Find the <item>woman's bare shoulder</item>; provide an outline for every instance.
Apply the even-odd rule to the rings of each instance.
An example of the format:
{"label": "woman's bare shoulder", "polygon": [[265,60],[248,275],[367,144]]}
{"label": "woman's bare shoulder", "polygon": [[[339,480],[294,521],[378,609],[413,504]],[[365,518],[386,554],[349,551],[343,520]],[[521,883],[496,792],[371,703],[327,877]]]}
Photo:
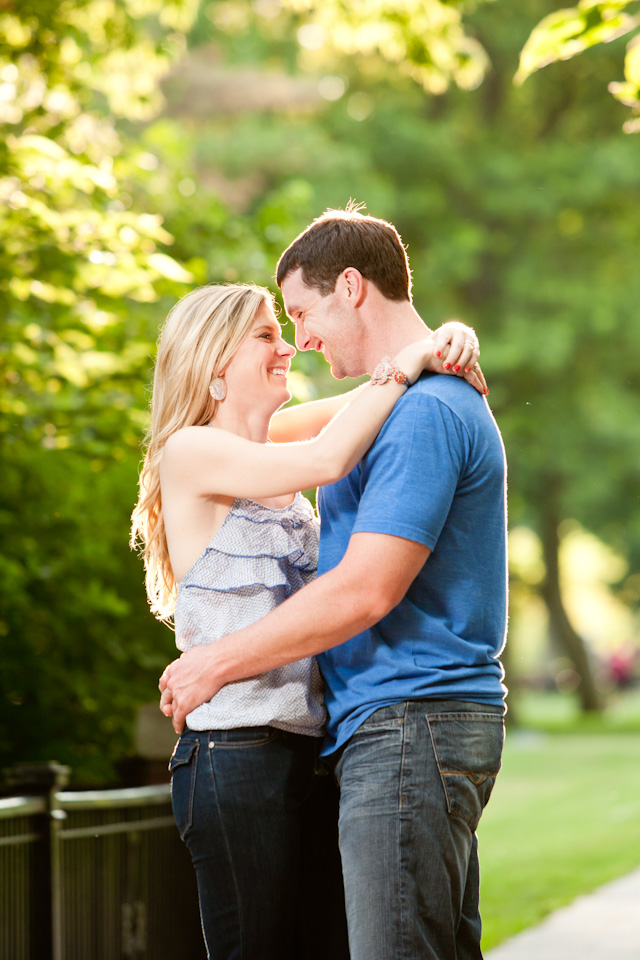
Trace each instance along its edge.
{"label": "woman's bare shoulder", "polygon": [[187,455],[191,452],[196,453],[208,448],[220,441],[221,430],[207,426],[189,426],[178,429],[166,440],[163,451],[163,456],[171,460]]}
{"label": "woman's bare shoulder", "polygon": [[217,470],[222,463],[235,461],[238,451],[234,441],[240,440],[235,435],[221,429],[211,428],[207,426],[190,426],[179,429],[168,438],[164,445],[160,467],[161,475],[167,481],[171,478],[181,482],[190,477],[200,476],[195,485],[200,486],[205,474],[211,478],[212,472]]}

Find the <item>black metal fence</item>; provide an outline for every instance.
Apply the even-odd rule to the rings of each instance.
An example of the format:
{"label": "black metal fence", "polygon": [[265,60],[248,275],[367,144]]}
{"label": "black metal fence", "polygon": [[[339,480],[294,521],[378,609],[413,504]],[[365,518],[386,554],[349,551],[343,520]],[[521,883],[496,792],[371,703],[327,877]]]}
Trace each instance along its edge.
{"label": "black metal fence", "polygon": [[63,790],[68,769],[50,763],[44,766],[16,768],[12,776],[14,792],[23,794],[0,799],[0,960],[177,960],[201,960],[205,956],[198,915],[195,877],[186,848],[179,838],[171,810],[169,784],[114,790],[73,792]]}

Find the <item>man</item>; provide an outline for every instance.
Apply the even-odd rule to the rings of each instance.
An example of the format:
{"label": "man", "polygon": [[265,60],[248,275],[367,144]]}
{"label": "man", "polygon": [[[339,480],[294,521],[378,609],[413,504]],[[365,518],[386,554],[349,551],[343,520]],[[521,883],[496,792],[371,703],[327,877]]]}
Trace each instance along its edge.
{"label": "man", "polygon": [[[480,958],[479,872],[475,829],[500,767],[505,690],[499,661],[506,625],[506,547],[505,460],[500,435],[484,398],[460,378],[426,374],[401,397],[372,448],[348,477],[318,492],[322,527],[318,578],[258,623],[170,665],[160,681],[165,707],[180,728],[188,711],[226,683],[316,653],[327,685],[328,726],[325,753],[333,757],[340,786],[340,839],[352,960],[468,960]],[[276,270],[287,314],[295,324],[297,349],[322,351],[335,377],[390,374],[378,361],[429,333],[412,304],[409,266],[401,240],[392,225],[353,211],[329,211],[303,232],[283,254]]]}

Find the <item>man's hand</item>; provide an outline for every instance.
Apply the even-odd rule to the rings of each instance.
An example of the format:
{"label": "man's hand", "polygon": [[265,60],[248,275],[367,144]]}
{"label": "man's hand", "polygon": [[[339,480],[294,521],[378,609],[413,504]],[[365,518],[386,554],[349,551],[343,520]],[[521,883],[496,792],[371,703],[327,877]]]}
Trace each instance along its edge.
{"label": "man's hand", "polygon": [[451,374],[463,377],[482,394],[487,395],[489,391],[482,370],[477,362],[480,354],[480,347],[474,329],[458,321],[449,321],[437,329],[433,334],[434,354],[434,363],[430,368],[435,372]]}
{"label": "man's hand", "polygon": [[171,716],[174,729],[180,735],[184,730],[187,714],[213,697],[223,685],[216,671],[216,657],[215,644],[195,648],[183,654],[176,660],[167,666],[159,681],[159,688],[161,692],[160,709],[167,716]]}

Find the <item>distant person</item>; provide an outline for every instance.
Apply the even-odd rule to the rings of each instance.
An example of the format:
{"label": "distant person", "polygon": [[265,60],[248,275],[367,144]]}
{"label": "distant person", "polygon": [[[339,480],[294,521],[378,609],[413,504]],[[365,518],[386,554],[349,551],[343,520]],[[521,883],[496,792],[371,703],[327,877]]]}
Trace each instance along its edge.
{"label": "distant person", "polygon": [[[270,293],[261,287],[229,285],[202,287],[182,299],[172,310],[160,338],[154,380],[151,429],[131,535],[144,544],[147,591],[154,613],[166,621],[174,614],[179,649],[194,650],[259,619],[316,576],[318,529],[311,503],[295,491],[334,481],[348,473],[368,450],[395,403],[428,364],[443,369],[433,352],[450,346],[452,358],[471,359],[477,353],[472,330],[449,324],[433,339],[405,346],[395,354],[396,376],[379,386],[364,386],[349,395],[293,408],[271,420],[274,413],[291,398],[286,379],[294,349],[283,340]],[[175,819],[196,868],[203,930],[209,957],[255,960],[297,960],[348,957],[343,891],[337,840],[337,793],[332,777],[315,775],[324,728],[323,684],[314,658],[304,658],[231,685],[194,708],[170,762]],[[345,410],[315,439],[311,440],[341,407]],[[482,390],[480,376],[470,369],[467,376]]]}
{"label": "distant person", "polygon": [[[333,760],[340,788],[340,840],[352,960],[477,960],[480,956],[479,870],[476,829],[501,765],[505,687],[499,657],[505,637],[507,597],[505,459],[501,437],[485,399],[460,379],[426,373],[400,398],[372,446],[347,476],[320,489],[321,538],[318,577],[261,620],[211,645],[188,652],[168,667],[161,678],[162,706],[180,730],[189,711],[239,680],[316,653],[326,685],[327,735],[324,753]],[[327,212],[302,233],[280,257],[277,274],[288,316],[295,324],[298,349],[321,351],[337,378],[371,373],[378,383],[393,376],[394,363],[378,363],[428,332],[412,304],[410,272],[404,247],[393,225],[352,210]]]}

